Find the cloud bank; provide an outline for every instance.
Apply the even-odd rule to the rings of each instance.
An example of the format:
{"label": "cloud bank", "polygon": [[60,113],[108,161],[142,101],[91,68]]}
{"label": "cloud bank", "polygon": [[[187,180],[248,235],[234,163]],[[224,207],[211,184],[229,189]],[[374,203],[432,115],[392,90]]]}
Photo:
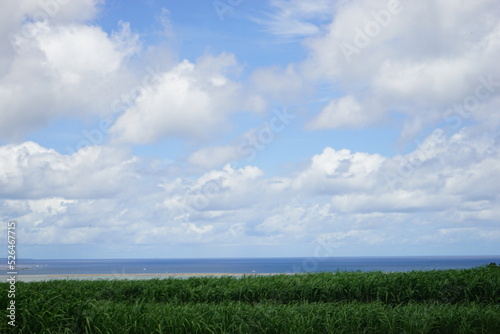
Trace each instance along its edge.
{"label": "cloud bank", "polygon": [[[224,52],[207,51],[195,58],[170,56],[177,51],[168,49],[168,61],[152,64],[145,59],[160,59],[165,49],[152,44],[131,22],[113,22],[114,29],[106,30],[96,22],[104,2],[79,0],[47,7],[36,1],[10,2],[0,16],[0,36],[11,45],[0,50],[0,195],[0,215],[3,221],[17,219],[20,238],[28,255],[88,257],[223,257],[233,254],[244,256],[311,256],[315,243],[328,243],[336,252],[328,255],[474,255],[498,253],[500,237],[498,187],[500,152],[500,72],[496,64],[500,48],[500,6],[493,0],[466,3],[451,1],[320,1],[310,5],[299,1],[270,1],[262,15],[252,14],[244,18],[279,43],[294,43],[305,54],[301,61],[265,66],[247,64],[229,42]],[[372,152],[337,146],[324,138],[339,131],[355,130],[362,133],[390,123],[396,126],[400,144],[414,143],[399,153]],[[94,124],[97,118],[108,126],[82,131],[99,139],[65,152],[26,138],[65,118]],[[176,38],[175,9],[158,11],[163,37]],[[286,159],[279,143],[295,141]],[[293,109],[293,113],[271,111],[276,105]],[[272,174],[265,160],[281,167]],[[164,151],[174,152],[167,164]],[[61,132],[70,138],[79,134]]]}

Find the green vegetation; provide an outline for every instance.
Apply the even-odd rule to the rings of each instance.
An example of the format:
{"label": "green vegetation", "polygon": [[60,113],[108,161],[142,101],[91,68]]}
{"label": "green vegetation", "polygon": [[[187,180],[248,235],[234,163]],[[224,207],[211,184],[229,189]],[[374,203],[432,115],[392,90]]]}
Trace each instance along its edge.
{"label": "green vegetation", "polygon": [[24,283],[19,281],[16,286],[16,326],[13,330],[7,325],[8,283],[1,283],[2,294],[0,300],[3,315],[0,329],[1,333],[205,333],[422,333],[500,333],[500,267],[494,265],[474,269],[400,273],[362,272],[347,272],[235,278],[229,277],[215,278],[163,279],[132,281],[77,281],[73,280]]}

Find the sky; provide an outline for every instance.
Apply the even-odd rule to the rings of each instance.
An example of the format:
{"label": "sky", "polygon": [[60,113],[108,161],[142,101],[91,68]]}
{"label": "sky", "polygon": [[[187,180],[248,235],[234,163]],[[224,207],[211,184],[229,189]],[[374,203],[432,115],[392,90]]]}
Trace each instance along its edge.
{"label": "sky", "polygon": [[500,3],[495,0],[462,1],[282,0],[184,0],[24,0],[4,2],[0,17],[0,234],[7,236],[7,222],[16,220],[17,256],[38,259],[292,257],[500,255],[500,66]]}

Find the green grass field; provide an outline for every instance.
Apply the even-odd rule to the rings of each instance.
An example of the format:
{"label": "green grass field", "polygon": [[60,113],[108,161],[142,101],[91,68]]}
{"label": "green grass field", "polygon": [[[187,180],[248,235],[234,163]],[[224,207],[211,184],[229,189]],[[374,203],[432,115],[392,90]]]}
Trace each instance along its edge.
{"label": "green grass field", "polygon": [[72,281],[20,282],[16,283],[16,328],[7,325],[8,283],[0,283],[3,292],[0,299],[3,314],[0,326],[0,333],[250,333],[494,333],[500,333],[500,266],[490,266],[472,269],[400,273],[362,272],[349,272],[269,276],[261,277],[251,276],[242,278],[224,277],[220,278],[210,277],[182,279]]}

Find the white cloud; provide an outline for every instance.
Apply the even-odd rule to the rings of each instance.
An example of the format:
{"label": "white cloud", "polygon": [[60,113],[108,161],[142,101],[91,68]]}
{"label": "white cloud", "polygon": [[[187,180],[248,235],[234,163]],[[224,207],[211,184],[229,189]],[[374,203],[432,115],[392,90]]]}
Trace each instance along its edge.
{"label": "white cloud", "polygon": [[156,18],[160,23],[163,29],[163,33],[165,37],[170,38],[174,37],[174,30],[173,25],[171,19],[171,14],[169,10],[165,8],[162,8],[161,12]]}
{"label": "white cloud", "polygon": [[268,217],[263,217],[263,221],[255,227],[255,231],[267,235],[277,235],[279,239],[308,239],[320,230],[333,219],[334,214],[332,214],[328,205],[313,204],[308,206],[304,205],[293,205],[289,204],[284,206]]}
{"label": "white cloud", "polygon": [[[261,169],[254,166],[235,168],[227,166],[207,172],[197,177],[180,176],[172,178],[126,154],[100,147],[91,148],[86,159],[75,164],[69,156],[64,156],[33,143],[1,146],[1,197],[10,199],[0,201],[0,216],[19,221],[27,241],[36,244],[47,242],[56,244],[105,243],[120,249],[134,245],[185,245],[195,243],[199,245],[280,245],[292,249],[295,243],[310,243],[319,238],[331,241],[337,255],[362,254],[364,250],[384,250],[414,247],[433,247],[444,242],[450,245],[480,240],[486,244],[498,242],[498,195],[494,180],[499,179],[497,163],[500,159],[499,140],[489,134],[477,134],[474,128],[467,128],[448,138],[439,132],[430,135],[413,153],[392,157],[327,148],[311,158],[307,166],[285,177],[266,177]],[[475,230],[473,239],[466,239],[457,231]],[[67,167],[68,160],[74,164],[72,168]]]}
{"label": "white cloud", "polygon": [[106,76],[108,74],[118,70],[124,57],[135,53],[137,50],[136,42],[138,37],[131,35],[129,24],[123,23],[120,31],[112,36],[112,39],[98,27],[86,26],[65,26],[56,28],[48,34],[41,34],[39,39],[40,49],[45,55],[47,63],[54,72],[59,74],[57,78],[60,82],[61,87],[68,85],[81,83],[82,77],[91,75],[93,79]]}
{"label": "white cloud", "polygon": [[80,198],[96,198],[113,196],[136,182],[138,175],[133,175],[135,159],[125,159],[125,153],[117,149],[106,147],[86,147],[70,156],[60,154],[53,150],[44,148],[33,142],[26,142],[18,145],[8,145],[0,147],[0,196],[4,198],[28,198],[39,199],[55,197],[61,197],[69,199]]}
{"label": "white cloud", "polygon": [[332,100],[323,109],[320,114],[310,121],[307,128],[314,129],[327,129],[347,127],[361,127],[369,124],[375,113],[375,112],[368,113],[362,109],[365,106],[361,104],[352,96],[345,96],[341,98]]}
{"label": "white cloud", "polygon": [[264,25],[269,32],[276,35],[287,36],[307,36],[314,35],[320,32],[321,28],[317,22],[318,19],[325,19],[332,13],[334,6],[334,1],[330,0],[323,0],[311,2],[306,2],[298,0],[285,1],[281,0],[272,0],[270,4],[273,11],[267,14],[265,18],[253,18],[258,23]]}
{"label": "white cloud", "polygon": [[311,195],[329,195],[354,191],[362,191],[373,190],[376,185],[376,175],[385,160],[385,158],[377,154],[370,154],[357,152],[353,153],[346,149],[337,151],[327,146],[322,153],[312,157],[310,165],[297,176],[293,181],[293,187],[306,194]]}
{"label": "white cloud", "polygon": [[189,136],[204,138],[212,134],[214,130],[221,131],[225,126],[226,117],[237,104],[239,86],[228,78],[228,74],[237,64],[234,56],[227,54],[222,54],[218,57],[208,56],[203,57],[195,64],[185,60],[170,70],[162,74],[157,86],[137,98],[135,105],[126,110],[111,128],[111,132],[119,141],[139,144],[155,142],[161,138],[172,136],[184,137]]}
{"label": "white cloud", "polygon": [[74,24],[78,22],[84,22],[92,18],[97,14],[98,5],[102,2],[98,0],[83,0],[67,1],[63,4],[55,1],[23,0],[25,1],[8,2],[4,3],[2,12],[0,14],[0,36],[3,41],[9,41],[9,46],[0,49],[0,76],[7,71],[12,62],[15,58],[19,47],[18,43],[27,43],[31,40],[37,38],[38,34],[46,30],[48,26],[70,24]]}
{"label": "white cloud", "polygon": [[312,86],[300,72],[300,69],[293,65],[289,65],[284,68],[278,67],[259,68],[251,74],[251,81],[250,85],[256,96],[269,100],[289,102],[296,101],[302,97],[306,96],[312,92]]}
{"label": "white cloud", "polygon": [[125,79],[134,80],[123,64],[128,57],[138,50],[138,37],[130,32],[128,24],[122,23],[118,31],[109,36],[99,27],[78,23],[59,24],[55,19],[37,23],[26,23],[18,28],[18,33],[27,25],[36,25],[36,33],[28,39],[22,36],[12,41],[16,43],[11,54],[0,54],[3,66],[0,73],[0,136],[5,140],[20,140],[28,133],[45,125],[51,120],[59,116],[104,115],[112,113],[112,102],[119,96],[119,92],[130,85]]}
{"label": "white cloud", "polygon": [[459,204],[458,198],[451,198],[443,194],[437,195],[430,194],[424,191],[418,190],[413,191],[403,190],[397,190],[390,193],[386,193],[374,195],[373,193],[367,193],[343,195],[337,195],[332,198],[333,210],[337,210],[340,212],[423,212],[441,210],[445,207]]}
{"label": "white cloud", "polygon": [[262,183],[259,179],[263,174],[262,170],[253,166],[247,166],[239,169],[235,169],[228,165],[219,170],[213,170],[206,173],[201,176],[193,183],[189,186],[190,192],[188,198],[188,203],[197,209],[206,210],[223,210],[246,207],[250,204],[260,200],[258,193],[264,190],[260,189]]}
{"label": "white cloud", "polygon": [[200,149],[195,152],[188,158],[188,162],[202,168],[211,168],[223,165],[232,160],[237,159],[239,155],[237,147],[230,145],[224,145],[226,146],[221,146],[205,147]]}
{"label": "white cloud", "polygon": [[[448,109],[465,102],[468,96],[474,96],[476,88],[481,82],[478,78],[492,76],[495,82],[500,81],[500,72],[495,64],[498,53],[500,25],[497,19],[500,8],[494,0],[463,4],[451,1],[402,1],[396,7],[397,1],[361,1],[341,2],[337,4],[334,17],[325,34],[305,40],[309,50],[309,58],[304,64],[303,72],[334,83],[345,94],[344,99],[354,98],[359,104],[359,117],[352,117],[346,125],[352,127],[370,126],[385,120],[395,112],[406,115],[405,124],[401,137],[405,141],[413,138],[426,127],[434,125],[443,120]],[[327,115],[338,116],[332,110],[339,98],[335,96],[314,122],[328,119]],[[500,89],[496,86],[486,99],[479,100],[479,105],[483,106],[500,94]]]}

